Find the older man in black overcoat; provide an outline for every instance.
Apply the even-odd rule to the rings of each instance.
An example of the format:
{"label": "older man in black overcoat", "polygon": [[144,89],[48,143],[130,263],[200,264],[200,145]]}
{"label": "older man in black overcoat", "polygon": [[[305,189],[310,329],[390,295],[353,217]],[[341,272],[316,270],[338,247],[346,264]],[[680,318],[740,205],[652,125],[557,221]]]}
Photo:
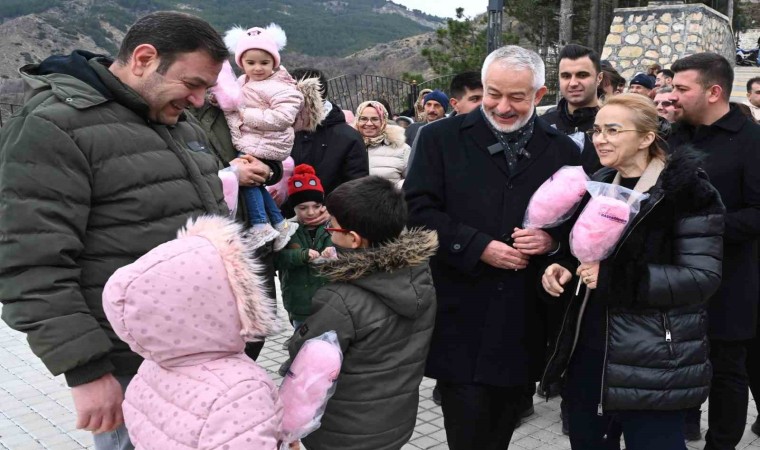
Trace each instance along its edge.
{"label": "older man in black overcoat", "polygon": [[422,129],[417,153],[404,186],[410,214],[409,225],[436,229],[441,247],[431,263],[438,300],[438,312],[425,374],[439,381],[448,444],[451,449],[503,449],[507,447],[514,428],[525,384],[538,379],[544,361],[545,335],[538,296],[539,272],[544,255],[558,250],[558,243],[545,231],[520,229],[530,197],[546,179],[564,165],[580,165],[580,154],[571,140],[536,117],[535,108],[545,92],[543,63],[536,53],[514,46],[506,46],[488,55],[482,72],[485,95],[482,107],[467,114],[435,122]]}
{"label": "older man in black overcoat", "polygon": [[[706,154],[703,165],[712,183],[720,194],[726,209],[724,240],[723,275],[721,286],[708,305],[708,328],[713,376],[709,401],[709,416],[705,450],[734,450],[742,438],[746,424],[748,401],[748,377],[745,369],[748,340],[755,336],[758,311],[758,240],[760,232],[760,125],[742,114],[738,107],[729,103],[734,74],[728,60],[714,53],[698,53],[678,60],[670,67],[675,74],[673,82],[674,91],[669,95],[675,106],[674,113],[678,122],[668,143],[675,152],[682,144],[691,144]],[[693,422],[699,428],[698,415]]]}

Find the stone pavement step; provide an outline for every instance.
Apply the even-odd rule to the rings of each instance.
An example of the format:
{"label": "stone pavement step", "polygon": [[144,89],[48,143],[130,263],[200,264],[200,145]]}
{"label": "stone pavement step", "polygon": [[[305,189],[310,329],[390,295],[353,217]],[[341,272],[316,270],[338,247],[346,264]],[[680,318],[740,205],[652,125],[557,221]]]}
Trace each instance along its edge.
{"label": "stone pavement step", "polygon": [[[94,449],[90,433],[75,429],[75,414],[70,394],[63,377],[54,377],[48,373],[43,364],[30,351],[23,335],[10,329],[0,320],[0,450],[27,450],[48,449],[55,450]],[[546,401],[536,395],[534,402],[536,413],[530,417],[515,431],[510,448],[517,449],[561,450],[570,448],[569,440],[561,434],[558,399]],[[441,409],[432,402],[432,390],[436,381],[425,378],[421,385],[416,427],[410,441],[402,450],[447,450]],[[276,371],[287,358],[287,353],[281,346],[290,335],[284,332],[267,341],[258,362],[265,369],[279,386],[281,379]],[[760,439],[751,432],[748,425],[738,450],[760,450]],[[758,414],[752,401],[747,422],[753,423]],[[686,444],[689,449],[702,449],[704,441]],[[280,317],[285,329],[289,329],[284,314],[280,304]],[[702,415],[702,430],[706,431],[706,414]]]}

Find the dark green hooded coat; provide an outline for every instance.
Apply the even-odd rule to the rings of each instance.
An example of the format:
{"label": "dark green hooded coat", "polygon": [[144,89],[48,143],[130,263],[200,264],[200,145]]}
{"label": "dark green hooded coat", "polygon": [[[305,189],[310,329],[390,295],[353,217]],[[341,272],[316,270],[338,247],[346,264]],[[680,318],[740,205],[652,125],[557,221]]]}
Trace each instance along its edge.
{"label": "dark green hooded coat", "polygon": [[333,245],[329,234],[323,224],[317,228],[314,239],[312,239],[309,231],[302,224],[297,230],[284,249],[275,254],[275,266],[279,273],[284,307],[288,311],[290,320],[304,321],[312,312],[312,298],[317,289],[327,283],[327,279],[320,275],[316,266],[309,264],[309,249],[321,252]]}
{"label": "dark green hooded coat", "polygon": [[[55,376],[64,373],[70,386],[87,383],[107,373],[133,375],[142,360],[116,337],[102,310],[102,287],[115,270],[130,263],[161,243],[171,240],[190,217],[206,214],[228,214],[218,176],[219,162],[208,152],[206,138],[200,127],[182,117],[175,126],[159,125],[148,120],[148,106],[136,92],[119,81],[107,68],[111,61],[78,50],[68,57],[52,57],[39,65],[28,65],[20,70],[28,89],[26,105],[9,120],[0,134],[0,298],[3,304],[2,319],[14,329],[25,333],[32,350]],[[145,286],[160,294],[161,286]]]}

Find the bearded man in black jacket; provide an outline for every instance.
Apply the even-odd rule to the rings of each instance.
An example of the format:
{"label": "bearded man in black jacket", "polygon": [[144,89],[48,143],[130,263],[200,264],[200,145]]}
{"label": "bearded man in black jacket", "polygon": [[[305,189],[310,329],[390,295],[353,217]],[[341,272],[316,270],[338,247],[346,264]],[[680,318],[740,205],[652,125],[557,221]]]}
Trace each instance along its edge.
{"label": "bearded man in black jacket", "polygon": [[537,380],[543,366],[546,337],[538,297],[539,268],[546,262],[544,256],[558,250],[558,243],[545,231],[520,229],[529,199],[544,181],[564,165],[578,165],[580,160],[577,148],[568,137],[548,125],[535,114],[535,107],[546,92],[544,63],[536,53],[516,46],[505,46],[491,53],[485,61],[482,76],[485,94],[481,107],[470,112],[426,125],[420,132],[418,150],[403,186],[409,209],[409,227],[426,227],[438,231],[440,247],[430,263],[438,301],[436,321],[426,367],[426,375],[439,381],[448,446],[451,450],[507,448],[519,415],[523,410],[524,386]]}
{"label": "bearded man in black jacket", "polygon": [[716,53],[699,53],[677,60],[671,68],[675,74],[673,85],[674,89],[669,98],[675,105],[675,117],[679,120],[668,142],[671,149],[678,148],[681,144],[689,143],[705,153],[704,168],[712,183],[721,195],[726,208],[724,241],[723,278],[720,288],[708,305],[709,326],[708,331],[711,342],[710,357],[713,367],[713,376],[709,401],[709,425],[705,449],[734,449],[742,437],[746,423],[748,400],[748,378],[745,366],[747,354],[747,342],[755,336],[758,304],[758,239],[760,235],[760,152],[756,149],[760,138],[760,127],[729,102],[733,81],[733,70],[726,59]]}

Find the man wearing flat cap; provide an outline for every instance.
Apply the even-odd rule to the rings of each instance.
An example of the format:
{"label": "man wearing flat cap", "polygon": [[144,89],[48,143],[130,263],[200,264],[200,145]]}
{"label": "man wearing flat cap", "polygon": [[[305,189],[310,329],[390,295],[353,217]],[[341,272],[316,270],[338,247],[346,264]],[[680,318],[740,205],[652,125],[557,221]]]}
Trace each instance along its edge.
{"label": "man wearing flat cap", "polygon": [[647,96],[649,96],[650,91],[654,88],[654,83],[651,77],[643,73],[638,73],[630,82],[628,92],[633,93],[641,94]]}
{"label": "man wearing flat cap", "polygon": [[427,124],[446,117],[450,102],[448,96],[440,90],[437,89],[424,96],[423,102],[425,122],[417,122],[410,125],[406,130],[405,135],[407,144],[412,146],[420,128]]}

